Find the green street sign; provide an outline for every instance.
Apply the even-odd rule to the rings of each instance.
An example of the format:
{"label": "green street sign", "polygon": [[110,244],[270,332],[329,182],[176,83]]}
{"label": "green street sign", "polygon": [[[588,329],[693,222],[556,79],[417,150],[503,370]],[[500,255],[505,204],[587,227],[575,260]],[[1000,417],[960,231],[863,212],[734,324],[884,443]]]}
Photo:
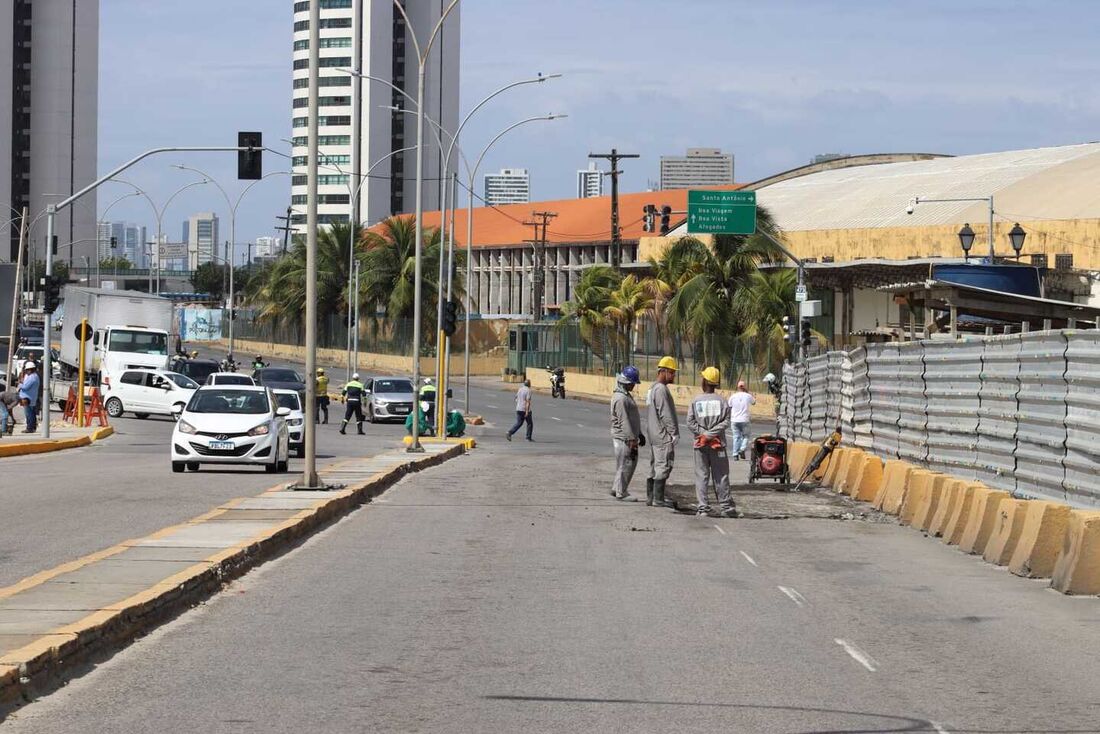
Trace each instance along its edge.
{"label": "green street sign", "polygon": [[690,234],[737,234],[748,235],[756,232],[756,191],[702,191],[690,190],[688,194],[687,227]]}

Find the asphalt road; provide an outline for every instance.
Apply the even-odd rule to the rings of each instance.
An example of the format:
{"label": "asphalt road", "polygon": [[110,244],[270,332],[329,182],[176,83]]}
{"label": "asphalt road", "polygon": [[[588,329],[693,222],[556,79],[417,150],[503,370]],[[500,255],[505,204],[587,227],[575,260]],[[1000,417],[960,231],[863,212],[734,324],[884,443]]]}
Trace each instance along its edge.
{"label": "asphalt road", "polygon": [[[0,725],[2,734],[90,731],[136,732],[715,732],[1095,732],[1100,688],[1100,600],[1064,597],[894,524],[880,521],[705,519],[613,501],[607,495],[611,461],[603,439],[575,448],[590,430],[546,423],[538,443],[505,443],[490,429],[475,453],[408,479],[303,546],[231,585],[222,595],[139,642],[67,687],[25,708]],[[691,474],[685,451],[673,479],[682,484]],[[583,407],[566,403],[544,408],[550,415]]]}

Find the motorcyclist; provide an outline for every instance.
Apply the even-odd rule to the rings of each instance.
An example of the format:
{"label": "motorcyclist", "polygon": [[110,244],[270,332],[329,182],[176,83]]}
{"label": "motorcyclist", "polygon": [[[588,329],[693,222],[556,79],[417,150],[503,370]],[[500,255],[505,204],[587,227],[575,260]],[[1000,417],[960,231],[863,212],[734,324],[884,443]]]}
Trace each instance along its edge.
{"label": "motorcyclist", "polygon": [[267,366],[263,359],[261,355],[256,355],[252,364],[252,368],[255,370],[262,369]]}

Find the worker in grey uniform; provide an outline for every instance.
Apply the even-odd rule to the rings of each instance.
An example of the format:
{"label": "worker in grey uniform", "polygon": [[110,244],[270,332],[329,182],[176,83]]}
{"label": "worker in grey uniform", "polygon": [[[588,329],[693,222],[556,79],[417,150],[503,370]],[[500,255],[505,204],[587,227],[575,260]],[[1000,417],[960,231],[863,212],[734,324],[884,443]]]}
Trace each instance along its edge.
{"label": "worker in grey uniform", "polygon": [[628,364],[617,377],[610,405],[610,424],[616,468],[611,494],[616,500],[633,502],[637,499],[629,493],[628,488],[637,466],[639,446],[645,444],[645,438],[642,432],[640,414],[632,393],[633,387],[639,383],[639,373],[636,367]]}
{"label": "worker in grey uniform", "polygon": [[647,505],[677,509],[674,501],[665,499],[666,483],[672,471],[675,455],[675,445],[679,437],[679,427],[675,404],[668,388],[676,379],[677,365],[673,357],[665,356],[658,363],[657,379],[647,394],[647,436],[650,449],[650,468],[647,483]]}
{"label": "worker in grey uniform", "polygon": [[695,484],[697,499],[696,516],[709,516],[711,509],[708,496],[708,483],[713,481],[720,505],[720,515],[724,517],[737,517],[737,512],[731,498],[729,480],[729,461],[725,441],[725,435],[730,426],[730,408],[722,397],[715,392],[720,383],[720,371],[714,366],[702,370],[702,393],[694,398],[688,411],[687,424],[693,435]]}

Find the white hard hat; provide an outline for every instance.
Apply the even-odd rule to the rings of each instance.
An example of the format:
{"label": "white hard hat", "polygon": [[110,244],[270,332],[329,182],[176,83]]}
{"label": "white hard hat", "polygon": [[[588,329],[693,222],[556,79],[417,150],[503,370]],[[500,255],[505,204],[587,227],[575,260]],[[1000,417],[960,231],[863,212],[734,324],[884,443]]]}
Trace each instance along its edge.
{"label": "white hard hat", "polygon": [[354,380],[358,380],[360,376],[359,373],[353,373],[352,378]]}
{"label": "white hard hat", "polygon": [[433,381],[432,378],[428,377],[426,378],[424,378],[424,380],[425,384],[430,385],[431,385]]}
{"label": "white hard hat", "polygon": [[770,383],[775,382],[776,378],[774,374],[769,372],[763,378],[764,383]]}

